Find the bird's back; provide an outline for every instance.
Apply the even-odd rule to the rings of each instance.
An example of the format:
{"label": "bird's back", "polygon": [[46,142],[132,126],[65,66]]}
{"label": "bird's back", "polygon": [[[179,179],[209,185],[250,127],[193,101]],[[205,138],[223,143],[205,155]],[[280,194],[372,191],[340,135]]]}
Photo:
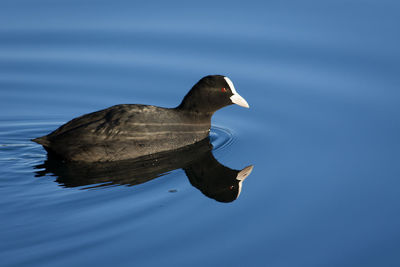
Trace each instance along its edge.
{"label": "bird's back", "polygon": [[128,159],[163,151],[171,150],[200,141],[208,136],[210,125],[210,118],[185,112],[179,110],[146,105],[122,104],[81,116],[66,123],[50,134],[33,140],[44,146],[48,151],[56,154],[68,160],[92,162],[97,161],[110,161]]}

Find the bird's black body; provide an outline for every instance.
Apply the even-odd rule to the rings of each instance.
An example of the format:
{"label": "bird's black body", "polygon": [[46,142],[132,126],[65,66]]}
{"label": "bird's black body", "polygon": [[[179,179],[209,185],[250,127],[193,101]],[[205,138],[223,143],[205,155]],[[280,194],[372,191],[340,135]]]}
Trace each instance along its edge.
{"label": "bird's black body", "polygon": [[130,104],[115,105],[109,108],[81,116],[68,122],[49,134],[32,140],[42,145],[49,152],[69,161],[80,161],[89,162],[112,161],[130,159],[165,151],[174,150],[200,141],[208,136],[211,125],[211,117],[215,111],[225,106],[233,104],[230,98],[236,93],[235,89],[231,89],[224,76],[215,75],[205,77],[198,82],[189,92],[177,108],[165,108],[148,105]]}
{"label": "bird's black body", "polygon": [[54,153],[68,160],[92,162],[101,161],[109,161],[129,159],[164,151],[173,150],[200,141],[208,136],[210,125],[210,117],[179,111],[175,109],[171,109],[142,105],[124,104],[81,116],[69,122],[50,134],[38,140],[50,153]]}

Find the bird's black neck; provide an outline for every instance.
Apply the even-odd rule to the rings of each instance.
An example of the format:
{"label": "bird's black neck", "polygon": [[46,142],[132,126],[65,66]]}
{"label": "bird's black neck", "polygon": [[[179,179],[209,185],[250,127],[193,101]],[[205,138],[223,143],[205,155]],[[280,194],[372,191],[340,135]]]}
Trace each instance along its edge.
{"label": "bird's black neck", "polygon": [[206,115],[206,114],[211,117],[217,110],[225,106],[218,102],[213,99],[210,95],[206,94],[202,91],[201,86],[195,85],[187,94],[183,99],[181,103],[176,109],[183,110],[189,112],[200,113]]}

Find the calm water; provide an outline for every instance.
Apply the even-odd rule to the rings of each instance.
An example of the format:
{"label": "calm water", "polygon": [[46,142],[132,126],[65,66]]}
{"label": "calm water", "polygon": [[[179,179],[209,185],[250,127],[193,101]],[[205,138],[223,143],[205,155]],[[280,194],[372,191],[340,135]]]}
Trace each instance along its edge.
{"label": "calm water", "polygon": [[[400,266],[400,141],[400,88],[399,17],[400,5],[398,1],[354,0],[247,2],[243,4],[230,1],[171,2],[64,0],[55,1],[1,0],[0,7],[0,266],[177,266]],[[142,183],[96,180],[90,185],[68,184],[59,173],[44,168],[47,158],[44,149],[29,139],[48,133],[73,117],[120,103],[144,103],[170,107],[176,105],[196,81],[206,74],[222,74],[230,77],[241,95],[250,103],[250,109],[231,106],[217,112],[214,117],[211,138],[213,158],[222,166],[237,170],[253,164],[254,170],[244,182],[240,196],[231,203],[222,203],[208,197],[188,179],[186,170],[163,170],[147,182]]]}

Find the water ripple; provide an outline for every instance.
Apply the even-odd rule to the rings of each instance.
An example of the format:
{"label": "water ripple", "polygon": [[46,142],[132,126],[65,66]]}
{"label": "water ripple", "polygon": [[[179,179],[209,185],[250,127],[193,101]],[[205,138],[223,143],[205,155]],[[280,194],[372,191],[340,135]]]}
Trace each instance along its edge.
{"label": "water ripple", "polygon": [[224,127],[218,126],[212,126],[210,134],[210,139],[215,151],[223,150],[230,146],[234,143],[236,138],[235,135],[232,130],[229,129]]}

